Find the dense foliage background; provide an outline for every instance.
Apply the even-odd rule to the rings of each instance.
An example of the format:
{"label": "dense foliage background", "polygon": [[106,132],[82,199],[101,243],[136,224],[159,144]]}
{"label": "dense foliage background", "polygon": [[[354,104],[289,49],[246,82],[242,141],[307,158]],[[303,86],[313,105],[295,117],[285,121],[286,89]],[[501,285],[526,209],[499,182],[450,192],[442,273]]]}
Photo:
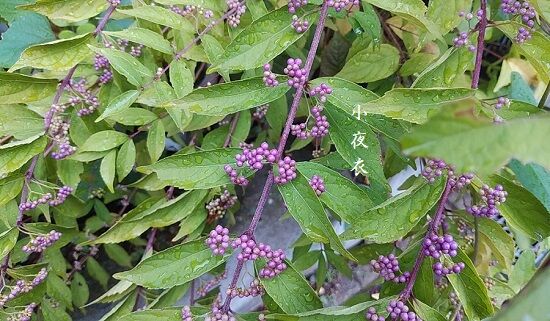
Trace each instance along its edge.
{"label": "dense foliage background", "polygon": [[[78,320],[99,305],[109,306],[101,321],[178,320],[495,320],[550,320],[548,252],[550,245],[550,121],[545,104],[550,91],[550,2],[546,0],[361,0],[1,0],[2,35],[0,42],[0,195],[0,320]],[[255,231],[279,194],[284,199],[285,215],[303,231],[290,248],[273,248]],[[341,301],[328,299],[339,290],[340,280],[380,275],[358,293]],[[262,187],[250,218],[239,203],[253,191],[252,180]],[[252,297],[262,300],[252,311],[231,310],[232,303]],[[231,230],[238,220],[246,222],[241,234]]]}

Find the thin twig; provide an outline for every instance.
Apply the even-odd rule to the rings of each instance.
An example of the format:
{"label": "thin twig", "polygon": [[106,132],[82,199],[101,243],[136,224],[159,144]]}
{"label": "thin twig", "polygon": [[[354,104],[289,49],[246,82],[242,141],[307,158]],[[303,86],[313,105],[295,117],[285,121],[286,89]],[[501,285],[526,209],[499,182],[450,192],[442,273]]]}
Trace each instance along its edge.
{"label": "thin twig", "polygon": [[231,124],[230,125],[229,131],[226,137],[223,147],[227,147],[231,144],[232,136],[236,128],[236,126],[238,122],[240,113],[236,113],[232,120]]}
{"label": "thin twig", "polygon": [[482,13],[478,24],[477,29],[479,29],[477,45],[475,64],[474,70],[472,75],[472,79],[471,88],[473,89],[477,89],[479,85],[480,76],[482,63],[483,54],[485,45],[484,40],[485,42],[485,32],[488,24],[487,17],[487,0],[480,0]]}
{"label": "thin twig", "polygon": [[538,105],[538,108],[543,109],[545,106],[547,100],[550,95],[550,80],[549,82],[542,97],[541,98]]}

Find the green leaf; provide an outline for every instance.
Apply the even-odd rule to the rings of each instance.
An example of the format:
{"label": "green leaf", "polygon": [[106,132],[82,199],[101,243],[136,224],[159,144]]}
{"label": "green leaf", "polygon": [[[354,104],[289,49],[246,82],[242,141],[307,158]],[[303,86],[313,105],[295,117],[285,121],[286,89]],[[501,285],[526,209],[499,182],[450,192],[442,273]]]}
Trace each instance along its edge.
{"label": "green leaf", "polygon": [[[86,266],[86,270],[90,276],[100,284],[103,288],[107,288],[108,282],[110,278],[110,274],[92,257],[87,258]],[[103,295],[98,298],[95,302],[105,297]],[[117,286],[113,287],[114,288]],[[90,303],[91,304],[94,302]]]}
{"label": "green leaf", "polygon": [[123,125],[134,126],[139,126],[151,123],[159,117],[156,114],[146,109],[142,108],[133,108],[131,107],[115,114],[109,116],[109,119]]}
{"label": "green leaf", "polygon": [[462,78],[467,69],[473,68],[473,62],[474,54],[465,48],[450,48],[435,62],[421,73],[411,87],[420,88],[445,87],[449,88],[455,86]]}
{"label": "green leaf", "polygon": [[[6,105],[0,107],[0,136],[12,136],[18,140],[24,140],[44,133],[44,119],[39,115],[22,105]],[[6,145],[2,145],[2,149],[6,147]]]}
{"label": "green leaf", "polygon": [[19,233],[18,229],[14,227],[0,234],[0,257],[4,258],[14,247],[17,241],[17,240]]}
{"label": "green leaf", "polygon": [[57,173],[61,182],[65,185],[70,186],[74,189],[76,189],[81,180],[80,175],[84,173],[84,167],[82,163],[69,159],[65,159],[57,162]]}
{"label": "green leaf", "polygon": [[437,26],[439,31],[444,34],[458,26],[463,19],[457,14],[460,12],[470,12],[472,5],[472,0],[433,0],[429,2],[426,18]]}
{"label": "green leaf", "polygon": [[537,164],[531,163],[524,165],[520,162],[516,160],[512,160],[508,165],[516,175],[516,177],[526,189],[530,191],[546,208],[546,209],[550,211],[550,171]]}
{"label": "green leaf", "polygon": [[107,3],[102,0],[89,0],[83,3],[81,0],[39,0],[34,4],[19,6],[18,8],[31,11],[47,16],[50,20],[65,20],[69,22],[78,22],[95,16],[107,8]]}
{"label": "green leaf", "polygon": [[86,46],[94,41],[92,34],[84,34],[69,39],[57,40],[50,42],[33,46],[24,50],[19,59],[9,70],[9,72],[26,67],[30,67],[55,71],[64,71],[69,69],[88,57],[91,50]]}
{"label": "green leaf", "polygon": [[[306,33],[298,33],[294,30],[289,22],[289,17],[288,8],[285,6],[269,13],[256,20],[235,37],[235,38],[226,48],[222,56],[218,59],[216,64],[210,68],[212,71],[225,70],[247,70],[259,67],[278,56]],[[307,6],[297,10],[296,14],[305,21],[308,21],[310,26],[314,24],[318,17],[317,11],[312,10],[313,6]]]}
{"label": "green leaf", "polygon": [[473,100],[475,91],[468,88],[455,88],[451,89],[437,88],[426,89],[410,88],[396,88],[385,93],[381,98],[365,103],[357,105],[356,111],[363,112],[366,114],[380,114],[395,119],[403,120],[414,123],[425,123],[431,115],[448,106],[462,105],[467,104],[469,100]]}
{"label": "green leaf", "polygon": [[490,320],[497,321],[533,320],[546,320],[550,312],[550,305],[547,304],[548,300],[548,289],[550,286],[550,269],[545,269],[531,281],[522,293],[523,294],[517,296],[507,303],[505,307],[497,313],[497,315]]}
{"label": "green leaf", "polygon": [[483,282],[470,259],[460,248],[457,256],[452,259],[456,262],[465,262],[465,268],[461,273],[448,275],[447,277],[462,304],[464,311],[469,320],[480,320],[490,316],[494,313],[493,307],[486,288]]}
{"label": "green leaf", "polygon": [[[356,175],[361,174],[369,177],[371,185],[371,190],[381,198],[386,199],[389,190],[389,186],[383,172],[383,167],[381,161],[381,150],[379,140],[367,124],[348,114],[337,108],[327,105],[325,108],[326,115],[328,120],[331,125],[330,132],[330,136],[338,152],[347,162],[352,168]],[[362,144],[359,142],[363,139]]]}
{"label": "green leaf", "polygon": [[198,6],[220,12],[226,9],[225,8],[222,4],[221,6],[221,2],[217,1],[203,0],[155,0],[155,2],[166,5],[193,5]]}
{"label": "green leaf", "polygon": [[399,69],[399,51],[393,46],[387,44],[383,44],[378,47],[373,45],[361,50],[348,58],[348,60],[341,71],[335,76],[351,81],[361,83],[371,82],[387,78]]}
{"label": "green leaf", "polygon": [[131,268],[132,266],[131,258],[130,256],[123,247],[118,244],[104,244],[103,246],[105,250],[108,257],[119,265],[125,267]]}
{"label": "green leaf", "polygon": [[[536,30],[531,32],[531,38],[520,46],[514,47],[523,55],[524,55],[537,71],[543,82],[548,82],[550,79],[550,66],[545,59],[541,59],[541,57],[548,57],[550,54],[550,39],[545,36],[544,34]],[[507,23],[500,23],[497,27],[511,39],[515,39],[516,36],[519,29],[524,27],[524,25],[516,22],[511,21]]]}
{"label": "green leaf", "polygon": [[[302,312],[306,312],[322,308],[322,303],[319,298],[309,284],[299,272],[295,270],[291,263],[287,261],[287,269],[276,277],[271,279],[259,278],[266,292],[286,314],[296,314]],[[256,261],[256,269],[259,270],[263,265]]]}
{"label": "green leaf", "polygon": [[414,306],[414,310],[422,320],[439,321],[445,321],[447,320],[440,312],[419,300],[412,300],[412,302]]}
{"label": "green leaf", "polygon": [[7,203],[18,195],[22,189],[24,180],[23,176],[18,174],[14,174],[0,180],[0,206],[1,206]]}
{"label": "green leaf", "polygon": [[550,128],[548,124],[548,117],[537,117],[516,119],[507,121],[501,124],[495,124],[491,120],[474,118],[470,113],[457,113],[453,115],[449,113],[442,113],[432,118],[425,124],[414,129],[412,133],[403,137],[402,142],[405,153],[415,156],[438,158],[444,159],[448,164],[454,165],[459,173],[470,172],[475,172],[481,175],[492,173],[513,158],[526,162],[537,162],[544,166],[550,167],[550,160],[545,150],[539,147],[545,145],[545,139],[550,133]]}
{"label": "green leaf", "polygon": [[535,253],[530,249],[529,249],[522,252],[515,264],[513,269],[509,276],[508,285],[511,288],[517,293],[530,281],[536,271],[535,263],[536,259]]}
{"label": "green leaf", "polygon": [[161,120],[156,120],[152,125],[148,133],[146,145],[150,156],[151,162],[155,162],[159,159],[163,152],[165,148],[165,130],[163,124]]}
{"label": "green leaf", "polygon": [[90,49],[99,54],[104,56],[109,60],[110,64],[114,69],[125,77],[132,84],[136,86],[142,86],[153,80],[153,73],[139,61],[139,60],[128,53],[116,49],[100,48],[89,46]]}
{"label": "green leaf", "polygon": [[174,90],[167,82],[158,80],[153,82],[145,88],[143,92],[138,99],[137,103],[143,104],[154,107],[162,106],[166,102],[176,99],[176,94],[175,96]]}
{"label": "green leaf", "polygon": [[137,291],[136,291],[126,297],[116,305],[108,312],[104,315],[102,317],[99,321],[117,321],[122,317],[132,312],[134,308],[136,301]]}
{"label": "green leaf", "polygon": [[110,116],[121,112],[126,110],[136,101],[140,94],[140,92],[136,90],[130,90],[119,95],[110,101],[105,110],[95,121],[96,123]]}
{"label": "green leaf", "polygon": [[[0,96],[2,96],[2,105],[34,102],[54,94],[57,87],[57,79],[49,79],[35,78],[18,74],[2,72],[0,72]],[[3,106],[2,109],[3,109],[8,106]],[[0,120],[4,117],[0,116]]]}
{"label": "green leaf", "polygon": [[[17,11],[17,15],[13,21],[10,21],[8,30],[3,33],[0,42],[0,67],[9,68],[18,60],[22,52],[30,46],[55,40],[56,38],[52,30],[49,22],[45,17],[35,13],[22,11]],[[7,10],[0,8],[0,15],[8,16]]]}
{"label": "green leaf", "polygon": [[180,285],[164,291],[149,304],[149,308],[156,309],[170,307],[175,305],[185,294],[188,291],[191,284],[187,283],[186,284]]}
{"label": "green leaf", "polygon": [[538,13],[543,16],[546,21],[550,21],[550,5],[547,1],[541,0],[532,0],[530,3],[536,8]]}
{"label": "green leaf", "polygon": [[41,311],[45,321],[71,321],[72,319],[68,313],[64,309],[59,307],[59,302],[54,303],[55,300],[47,299],[48,298],[43,298],[41,306]]}
{"label": "green leaf", "polygon": [[172,54],[173,50],[168,40],[164,39],[162,35],[148,29],[133,27],[134,28],[125,29],[120,31],[112,32],[103,32],[107,35],[113,36],[121,39],[125,39],[132,42],[141,44],[145,46],[156,50],[160,52],[168,54]]}
{"label": "green leaf", "polygon": [[386,243],[396,241],[406,235],[427,213],[438,201],[443,189],[444,183],[442,179],[438,180],[432,184],[428,184],[422,179],[417,179],[413,186],[402,193],[389,199],[383,203],[373,208],[368,210],[354,222],[352,222],[352,227],[341,236],[346,239],[364,238],[369,241],[377,243]]}
{"label": "green leaf", "polygon": [[155,172],[159,179],[166,182],[169,185],[186,189],[203,189],[215,187],[228,184],[231,182],[224,170],[224,165],[234,163],[234,156],[242,150],[239,149],[217,149],[208,151],[201,151],[189,154],[179,154],[164,158],[154,164],[137,168],[138,171],[147,174]]}
{"label": "green leaf", "polygon": [[64,281],[59,277],[51,272],[47,278],[47,291],[48,295],[49,295],[65,305],[69,307],[72,306],[72,296],[71,291]]}
{"label": "green leaf", "polygon": [[114,193],[114,185],[113,187],[115,175],[116,159],[116,150],[112,150],[101,160],[100,173],[102,178],[105,184],[111,193]]}
{"label": "green leaf", "polygon": [[36,155],[44,151],[46,144],[46,138],[43,136],[26,145],[21,145],[4,149],[2,151],[0,154],[0,177],[4,177],[5,175],[18,169],[24,165],[28,161]]}
{"label": "green leaf", "polygon": [[410,76],[423,71],[436,59],[439,58],[435,55],[430,53],[418,52],[420,53],[414,53],[410,54],[410,58],[404,62],[400,69],[399,73],[403,76]]}
{"label": "green leaf", "polygon": [[[503,230],[500,224],[491,219],[480,217],[478,226],[480,235],[490,247],[493,254],[500,264],[501,262],[505,268],[509,270],[511,269],[514,257],[515,244],[513,238]],[[472,222],[471,215],[466,217]]]}
{"label": "green leaf", "polygon": [[323,179],[326,191],[319,196],[319,199],[346,222],[353,222],[363,215],[366,209],[372,208],[374,203],[366,192],[354,183],[337,172],[330,169],[320,164],[308,162],[302,162],[297,164],[298,169],[309,181],[313,175],[318,175]]}
{"label": "green leaf", "polygon": [[78,272],[74,274],[71,284],[71,291],[74,305],[77,307],[83,307],[88,301],[90,295],[88,285],[85,278]]}
{"label": "green leaf", "polygon": [[168,288],[189,282],[198,277],[222,264],[230,255],[229,253],[224,256],[214,256],[211,251],[205,243],[204,238],[199,240],[190,242],[175,246],[155,254],[139,263],[136,267],[129,271],[118,273],[113,276],[117,279],[124,280],[149,288]]}
{"label": "green leaf", "polygon": [[[149,321],[153,320],[172,321],[181,321],[181,308],[168,308],[166,309],[156,309],[133,312],[122,317],[116,320],[119,321]],[[205,315],[208,311],[204,308],[200,308],[200,311],[196,310],[199,308],[192,307],[191,311],[193,315]]]}
{"label": "green leaf", "polygon": [[123,144],[118,152],[116,162],[116,171],[119,181],[121,181],[130,173],[133,168],[135,162],[136,156],[136,150],[134,145],[133,140],[129,139]]}
{"label": "green leaf", "polygon": [[89,137],[80,148],[80,151],[93,151],[97,152],[106,151],[110,150],[119,146],[128,140],[128,136],[124,133],[112,130],[106,130],[94,134]]}
{"label": "green leaf", "polygon": [[309,239],[315,242],[330,243],[332,248],[350,259],[356,260],[344,247],[327,216],[325,210],[305,177],[298,173],[297,178],[285,184],[277,186],[280,192],[290,213],[300,226],[303,232],[307,235]]}
{"label": "green leaf", "polygon": [[190,112],[202,115],[215,116],[223,116],[262,105],[271,102],[284,95],[289,89],[285,82],[274,88],[266,87],[261,78],[251,78],[249,79],[220,84],[197,89],[188,95],[180,99],[167,103],[161,107],[175,108],[173,107],[181,108]]}
{"label": "green leaf", "polygon": [[202,202],[206,196],[206,190],[196,190],[181,195],[174,199],[167,202],[163,199],[150,198],[146,200],[126,214],[123,218],[118,221],[106,232],[90,243],[96,244],[105,243],[119,243],[137,237],[151,227],[163,227],[171,225],[184,219],[190,215],[199,206],[205,206]]}
{"label": "green leaf", "polygon": [[89,304],[89,305],[97,303],[108,303],[117,301],[123,298],[137,287],[130,282],[126,281],[120,281],[111,288],[109,290],[94,301]]}
{"label": "green leaf", "polygon": [[121,9],[117,9],[117,11],[123,14],[135,17],[178,30],[195,31],[195,26],[188,20],[183,18],[179,15],[168,9],[158,6],[150,6],[143,6],[125,10]]}
{"label": "green leaf", "polygon": [[184,97],[193,91],[194,81],[194,75],[184,60],[176,60],[171,63],[169,77],[170,75],[170,81],[174,89],[177,98],[181,98]]}

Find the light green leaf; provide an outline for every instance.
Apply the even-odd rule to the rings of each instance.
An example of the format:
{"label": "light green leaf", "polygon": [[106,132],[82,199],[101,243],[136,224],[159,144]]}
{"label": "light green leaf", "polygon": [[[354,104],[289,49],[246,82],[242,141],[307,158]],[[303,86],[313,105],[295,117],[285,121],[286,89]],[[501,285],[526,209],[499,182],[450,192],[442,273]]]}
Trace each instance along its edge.
{"label": "light green leaf", "polygon": [[0,257],[4,258],[14,247],[17,241],[17,239],[19,234],[19,230],[15,227],[14,227],[0,234]]}
{"label": "light green leaf", "polygon": [[70,186],[75,190],[81,180],[80,176],[84,171],[84,165],[80,162],[69,159],[65,159],[57,162],[57,173],[61,182],[65,185]]}
{"label": "light green leaf", "polygon": [[116,157],[116,150],[112,150],[102,159],[100,169],[100,173],[103,180],[108,189],[114,194],[114,187],[113,187],[115,175]]}
{"label": "light green leaf", "polygon": [[[495,256],[499,263],[509,270],[511,269],[514,257],[514,252],[515,244],[513,238],[503,230],[500,224],[491,219],[480,217],[478,226],[480,235],[484,239],[491,249],[494,256]],[[471,216],[467,216],[470,221],[472,221]]]}
{"label": "light green leaf", "polygon": [[383,203],[365,212],[362,217],[358,217],[356,221],[352,223],[352,227],[345,232],[341,237],[348,239],[363,238],[371,242],[380,243],[386,243],[395,241],[402,238],[415,227],[418,223],[438,201],[443,189],[444,183],[442,179],[438,180],[432,184],[428,184],[422,179],[417,179],[413,186],[402,193],[389,199]]}
{"label": "light green leaf", "polygon": [[472,0],[433,0],[429,2],[426,18],[437,26],[439,31],[444,34],[450,31],[459,25],[463,18],[459,17],[458,12],[470,12],[472,7]]}
{"label": "light green leaf", "polygon": [[229,257],[229,253],[224,256],[214,256],[211,251],[205,243],[204,238],[199,240],[190,242],[175,246],[155,254],[139,263],[136,267],[129,271],[118,273],[113,276],[117,279],[124,280],[149,288],[168,288],[186,283],[206,273],[220,265]]}
{"label": "light green leaf", "polygon": [[139,60],[128,53],[116,49],[100,48],[89,46],[89,48],[95,52],[107,57],[112,67],[126,78],[132,84],[136,86],[142,86],[153,80],[153,73],[139,61]]}
{"label": "light green leaf", "polygon": [[[520,53],[525,56],[537,71],[543,81],[547,83],[550,79],[550,63],[545,59],[541,59],[541,57],[548,57],[550,54],[550,39],[539,31],[536,30],[531,32],[531,38],[523,43],[519,46],[515,46]],[[519,28],[523,28],[525,25],[515,22],[510,22],[508,23],[500,23],[497,27],[511,39],[515,39]]]}
{"label": "light green leaf", "polygon": [[[181,307],[177,308],[155,309],[134,312],[126,315],[116,320],[118,321],[149,321],[153,320],[166,321],[181,321]],[[203,315],[207,315],[208,309],[201,307],[191,307],[191,313],[198,316]]]}
{"label": "light green leaf", "polygon": [[16,197],[22,189],[24,180],[23,176],[19,174],[16,174],[0,179],[0,207]]}
{"label": "light green leaf", "polygon": [[[288,8],[285,6],[267,14],[255,21],[238,34],[225,50],[224,54],[218,59],[218,63],[211,68],[212,71],[225,70],[246,70],[256,68],[262,66],[267,62],[272,60],[280,54],[291,45],[307,33],[297,33],[292,27],[289,21],[289,17]],[[297,10],[296,15],[303,18],[304,21],[308,21],[310,26],[314,24],[318,17],[317,11],[311,10],[314,6],[307,6]]]}
{"label": "light green leaf", "polygon": [[108,257],[119,265],[125,267],[131,268],[132,266],[132,261],[131,257],[126,251],[123,247],[118,244],[114,243],[110,244],[108,243],[103,245],[103,247]]}
{"label": "light green leaf", "polygon": [[[44,133],[44,119],[39,115],[22,105],[7,105],[3,106],[0,106],[0,136],[12,136],[18,140],[24,140]],[[1,147],[6,148],[5,144]]]}
{"label": "light green leaf", "polygon": [[410,58],[404,62],[399,71],[402,76],[410,76],[417,73],[421,72],[427,68],[434,60],[438,58],[435,54],[420,52],[418,53],[414,53],[410,54]]}
{"label": "light green leaf", "polygon": [[277,186],[280,192],[290,213],[300,226],[303,232],[307,235],[309,239],[315,242],[330,243],[332,248],[351,260],[356,260],[344,247],[327,216],[325,210],[311,187],[305,177],[298,173],[297,178],[285,184]]}
{"label": "light green leaf", "polygon": [[535,253],[530,249],[526,249],[528,250],[523,251],[514,265],[514,269],[512,271],[509,276],[508,285],[511,288],[517,293],[530,281],[536,271],[535,263],[536,259]]}
{"label": "light green leaf", "polygon": [[45,321],[70,321],[72,320],[69,314],[63,309],[59,307],[59,302],[54,302],[55,300],[43,298],[41,306],[41,311]]}
{"label": "light green leaf", "polygon": [[187,284],[180,285],[164,291],[155,298],[149,305],[150,308],[153,309],[165,308],[174,306],[185,294],[189,289],[191,285],[190,283],[185,283]]}
{"label": "light green leaf", "polygon": [[[107,288],[108,282],[110,278],[110,274],[92,257],[89,257],[86,263],[86,270],[90,276],[98,282],[103,288]],[[107,292],[98,298],[93,302],[90,303],[90,305],[97,302],[111,302],[113,301],[108,301],[107,297],[112,298],[115,294],[115,290],[121,290],[119,284],[117,284]],[[131,287],[131,283],[128,286],[129,289]]]}
{"label": "light green leaf", "polygon": [[[379,140],[367,124],[353,116],[346,113],[341,110],[330,105],[325,106],[325,112],[328,120],[331,125],[330,130],[330,136],[335,145],[338,152],[348,163],[352,168],[356,175],[361,174],[368,177],[370,181],[372,192],[382,199],[386,199],[389,190],[389,186],[383,172],[381,160],[381,150]],[[361,138],[363,140],[361,145]]]}
{"label": "light green leaf", "polygon": [[461,273],[448,275],[447,277],[462,304],[465,313],[469,320],[480,320],[493,315],[494,310],[486,288],[483,282],[470,259],[460,248],[457,256],[452,259],[456,262],[465,262],[465,268]]}
{"label": "light green leaf", "polygon": [[465,48],[450,48],[435,62],[421,73],[415,81],[412,86],[416,88],[449,87],[454,87],[462,78],[465,72],[473,67],[473,62],[474,54]]}
{"label": "light green leaf", "polygon": [[88,301],[90,295],[88,285],[85,278],[78,272],[74,274],[71,284],[71,290],[73,302],[76,307],[83,307]]}
{"label": "light green leaf", "polygon": [[157,80],[152,83],[145,88],[143,92],[140,96],[137,101],[138,103],[143,104],[154,107],[162,106],[166,102],[173,100],[177,98],[175,94],[174,89],[166,82]]}
{"label": "light green leaf", "polygon": [[89,137],[80,148],[80,151],[88,151],[97,152],[106,151],[110,150],[119,146],[128,140],[128,136],[124,133],[112,130],[106,130],[94,134]]}
{"label": "light green leaf", "polygon": [[69,39],[57,40],[50,42],[33,46],[24,50],[19,59],[9,70],[9,72],[26,67],[30,67],[55,71],[64,71],[69,69],[90,56],[90,49],[86,46],[94,41],[92,34],[84,34]]}
{"label": "light green leaf", "polygon": [[142,108],[131,108],[133,107],[125,109],[125,110],[109,116],[109,119],[116,122],[124,125],[133,126],[139,126],[151,123],[159,117],[156,114],[146,109]]}
{"label": "light green leaf", "polygon": [[156,163],[151,165],[136,168],[140,172],[148,174],[153,172],[157,174],[158,178],[170,185],[181,188],[188,189],[204,189],[229,184],[231,182],[224,170],[224,165],[234,163],[234,156],[242,150],[239,149],[217,149],[209,151],[201,151],[185,155],[179,154],[164,158]]}
{"label": "light green leaf", "polygon": [[531,0],[530,3],[534,5],[540,15],[542,15],[546,21],[550,21],[550,4],[548,1],[542,0]]}
{"label": "light green leaf", "polygon": [[379,47],[372,45],[360,51],[348,58],[348,60],[341,71],[335,76],[351,81],[361,83],[377,81],[388,77],[399,69],[399,51],[393,46],[387,44],[383,44]]}
{"label": "light green leaf", "polygon": [[550,159],[545,150],[539,147],[545,145],[546,139],[550,135],[549,118],[545,116],[510,120],[500,124],[495,124],[491,120],[475,118],[469,113],[459,112],[454,114],[442,113],[432,118],[425,124],[414,129],[411,134],[405,135],[402,140],[404,152],[414,156],[430,157],[443,159],[449,164],[454,165],[459,173],[474,172],[482,175],[491,173],[504,165],[512,158],[525,162],[536,162],[544,166],[550,167]]}
{"label": "light green leaf", "polygon": [[249,79],[220,84],[202,88],[198,88],[188,95],[180,99],[168,103],[161,107],[173,108],[177,107],[196,114],[214,116],[223,116],[262,105],[271,102],[284,95],[289,89],[285,82],[274,88],[266,87],[261,78],[252,78]]}
{"label": "light green leaf", "polygon": [[172,54],[173,50],[168,40],[164,39],[162,35],[148,29],[133,27],[134,28],[125,29],[120,31],[112,32],[103,32],[107,35],[113,36],[121,39],[125,39],[132,42],[141,44],[145,46],[156,50],[160,52],[168,54]]}
{"label": "light green leaf", "polygon": [[165,148],[165,130],[163,124],[161,120],[156,120],[152,125],[148,133],[146,145],[150,156],[151,162],[155,162],[159,159],[163,152]]}
{"label": "light green leaf", "polygon": [[546,209],[550,211],[550,171],[539,165],[531,163],[524,165],[520,162],[516,160],[512,160],[508,165],[516,175],[516,177],[526,189],[530,191],[539,201],[543,203]]}
{"label": "light green leaf", "polygon": [[[91,305],[97,303],[108,303],[117,301],[123,298],[137,286],[132,283],[127,281],[120,281],[116,284],[105,293],[98,298],[94,301],[87,305]],[[94,262],[95,261],[94,265],[99,263],[92,258]]]}
{"label": "light green leaf", "polygon": [[0,154],[0,178],[11,172],[15,171],[21,167],[34,156],[44,151],[46,144],[47,139],[43,136],[26,145],[21,145],[4,149]]}
{"label": "light green leaf", "polygon": [[368,194],[354,183],[337,172],[330,169],[320,164],[309,162],[302,162],[297,164],[298,169],[309,181],[313,175],[318,175],[323,179],[326,191],[319,196],[319,199],[344,220],[347,222],[353,222],[363,215],[365,210],[373,207],[374,203],[370,198]]}
{"label": "light green leaf", "polygon": [[117,11],[123,14],[135,17],[178,30],[195,31],[195,26],[188,20],[183,18],[179,15],[168,9],[164,8],[160,6],[150,6],[142,6],[130,9],[117,9]]}
{"label": "light green leaf", "polygon": [[155,0],[156,3],[167,5],[191,5],[200,6],[204,8],[210,9],[214,11],[218,11],[219,12],[225,10],[225,7],[220,4],[221,2],[217,1],[205,0]]}
{"label": "light green leaf", "polygon": [[469,99],[473,101],[475,91],[468,88],[455,88],[451,89],[439,88],[424,89],[412,88],[396,88],[385,93],[381,98],[362,104],[357,105],[356,110],[368,114],[380,114],[395,119],[403,120],[414,123],[423,123],[427,121],[430,115],[434,114],[447,106],[451,106],[468,104]]}
{"label": "light green leaf", "polygon": [[49,273],[46,281],[47,285],[47,293],[58,301],[69,307],[72,306],[72,296],[71,291],[64,281],[59,277],[53,273]]}
{"label": "light green leaf", "polygon": [[440,312],[419,300],[412,300],[412,302],[414,306],[414,310],[422,320],[437,321],[445,321],[447,320]]}
{"label": "light green leaf", "polygon": [[129,108],[137,99],[140,94],[140,91],[134,90],[130,90],[123,93],[111,100],[105,109],[105,110],[94,122],[98,122],[110,116],[121,112]]}
{"label": "light green leaf", "polygon": [[20,6],[17,8],[36,12],[46,16],[52,20],[65,20],[69,22],[78,22],[93,17],[97,15],[107,8],[108,4],[106,1],[100,0],[89,0],[84,2],[80,0],[38,0],[36,3],[27,5]]}
{"label": "light green leaf", "polygon": [[117,321],[124,316],[131,313],[133,311],[136,301],[137,291],[136,291],[126,297],[116,305],[108,312],[104,315],[102,317],[99,321]]}
{"label": "light green leaf", "polygon": [[193,91],[194,81],[194,74],[189,68],[184,60],[176,60],[171,63],[169,77],[170,75],[170,81],[174,89],[177,98],[181,98],[184,97]]}
{"label": "light green leaf", "polygon": [[119,181],[121,181],[130,173],[133,168],[135,162],[136,156],[136,150],[134,145],[133,140],[129,139],[123,144],[118,152],[116,162],[116,171]]}
{"label": "light green leaf", "polygon": [[[2,104],[4,105],[20,103],[27,103],[40,100],[53,94],[56,90],[58,81],[55,79],[49,79],[35,78],[23,75],[12,73],[0,72],[0,95],[2,98]],[[3,118],[0,115],[0,120]]]}
{"label": "light green leaf", "polygon": [[[276,277],[271,279],[259,278],[266,292],[286,314],[295,314],[318,309],[323,307],[322,303],[316,293],[302,275],[293,267],[291,263],[287,261],[287,269]],[[256,261],[255,264],[258,271],[265,265]]]}

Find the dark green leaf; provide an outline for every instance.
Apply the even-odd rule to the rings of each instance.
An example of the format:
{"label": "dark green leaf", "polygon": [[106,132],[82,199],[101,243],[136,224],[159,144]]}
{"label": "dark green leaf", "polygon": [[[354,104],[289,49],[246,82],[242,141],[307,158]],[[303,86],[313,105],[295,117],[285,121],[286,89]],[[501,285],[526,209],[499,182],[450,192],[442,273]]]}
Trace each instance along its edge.
{"label": "dark green leaf", "polygon": [[133,168],[135,162],[136,154],[135,144],[134,146],[133,140],[129,139],[123,144],[118,152],[116,160],[116,171],[119,181],[121,181],[130,173]]}
{"label": "dark green leaf", "polygon": [[89,137],[80,148],[80,151],[89,151],[96,152],[107,151],[115,148],[121,145],[128,140],[128,136],[124,133],[112,130],[106,130],[94,134]]}
{"label": "dark green leaf", "polygon": [[531,163],[524,165],[520,162],[516,160],[512,160],[508,165],[516,175],[516,177],[526,189],[530,191],[539,201],[543,203],[546,209],[550,211],[550,171],[537,164]]}

